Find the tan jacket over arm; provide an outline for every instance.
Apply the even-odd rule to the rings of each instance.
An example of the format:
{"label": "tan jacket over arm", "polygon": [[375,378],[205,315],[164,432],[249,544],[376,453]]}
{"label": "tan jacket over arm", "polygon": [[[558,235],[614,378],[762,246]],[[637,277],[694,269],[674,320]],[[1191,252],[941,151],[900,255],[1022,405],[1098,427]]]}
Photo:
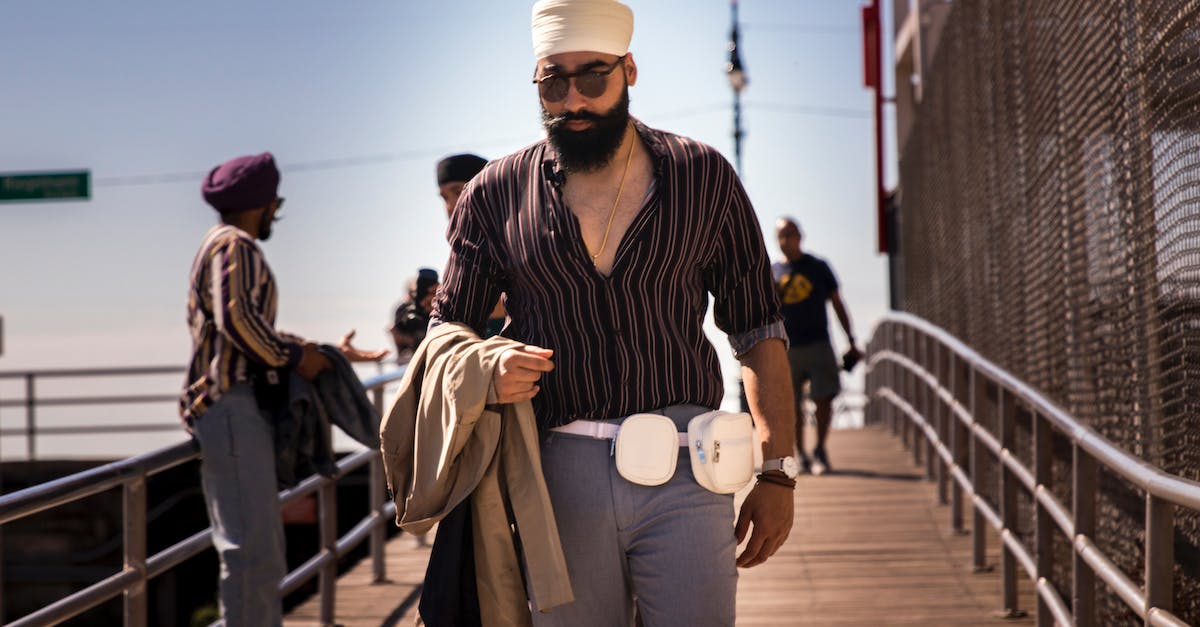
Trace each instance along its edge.
{"label": "tan jacket over arm", "polygon": [[497,413],[492,385],[493,371],[501,353],[522,344],[496,336],[482,341],[467,326],[446,322],[433,328],[412,360],[394,402],[382,420],[380,436],[385,472],[397,509],[397,525],[414,534],[425,533],[466,497],[471,497],[476,572],[481,613],[487,625],[530,625],[519,560],[505,510],[505,500],[510,502],[518,533],[525,539],[521,544],[534,605],[540,612],[574,600],[553,513],[541,468],[536,422],[529,402],[501,405]]}

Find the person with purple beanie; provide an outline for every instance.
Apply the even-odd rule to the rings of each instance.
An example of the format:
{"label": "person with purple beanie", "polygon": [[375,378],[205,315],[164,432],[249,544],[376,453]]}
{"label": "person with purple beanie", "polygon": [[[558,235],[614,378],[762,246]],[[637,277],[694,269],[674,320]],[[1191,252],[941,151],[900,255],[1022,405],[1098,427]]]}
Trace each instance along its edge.
{"label": "person with purple beanie", "polygon": [[[220,559],[219,592],[221,614],[227,627],[282,625],[279,585],[286,571],[284,535],[277,495],[276,446],[264,391],[293,370],[308,381],[332,366],[316,344],[276,330],[277,290],[273,275],[256,240],[268,240],[285,200],[277,194],[281,176],[271,153],[234,158],[212,169],[202,182],[202,198],[219,213],[220,222],[206,233],[191,268],[187,308],[193,350],[180,402],[181,417],[201,448],[201,483],[212,528],[212,541]],[[353,332],[342,338],[341,351],[351,362],[382,359],[386,351],[359,351],[348,344]]]}

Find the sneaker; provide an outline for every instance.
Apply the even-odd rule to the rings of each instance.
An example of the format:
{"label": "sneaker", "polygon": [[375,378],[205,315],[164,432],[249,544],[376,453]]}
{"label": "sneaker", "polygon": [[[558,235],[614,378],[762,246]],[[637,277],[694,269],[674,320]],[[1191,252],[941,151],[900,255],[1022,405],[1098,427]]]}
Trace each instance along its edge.
{"label": "sneaker", "polygon": [[831,472],[833,470],[823,447],[819,447],[813,450],[813,457],[815,461],[813,465],[813,475],[819,475]]}
{"label": "sneaker", "polygon": [[799,465],[800,467],[799,474],[810,474],[812,471],[812,463],[809,457],[802,453],[799,456]]}

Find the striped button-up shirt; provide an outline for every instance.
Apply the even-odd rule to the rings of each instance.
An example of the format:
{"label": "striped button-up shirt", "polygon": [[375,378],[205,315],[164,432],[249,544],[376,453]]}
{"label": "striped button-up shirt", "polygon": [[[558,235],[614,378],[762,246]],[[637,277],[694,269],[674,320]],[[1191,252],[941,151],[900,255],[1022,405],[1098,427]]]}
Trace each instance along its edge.
{"label": "striped button-up shirt", "polygon": [[610,277],[597,272],[582,240],[577,219],[563,202],[554,150],[545,140],[489,165],[469,183],[448,227],[451,256],[435,303],[432,323],[457,320],[482,333],[490,310],[503,291],[510,320],[502,334],[516,340],[554,350],[555,370],[543,375],[533,405],[542,427],[553,427],[578,419],[603,420],[682,403],[718,408],[725,390],[716,353],[702,328],[711,293],[715,324],[728,334],[736,356],[769,336],[786,340],[758,219],[731,165],[711,147],[634,122],[640,137],[651,153],[655,178],[640,210],[620,242]]}
{"label": "striped button-up shirt", "polygon": [[235,383],[249,380],[254,367],[293,367],[300,359],[303,347],[293,338],[285,337],[274,328],[277,303],[277,294],[274,279],[261,250],[248,233],[232,225],[219,224],[209,231],[196,255],[192,267],[187,309],[193,344],[193,352],[180,402],[181,417],[189,423],[203,414],[211,404]]}

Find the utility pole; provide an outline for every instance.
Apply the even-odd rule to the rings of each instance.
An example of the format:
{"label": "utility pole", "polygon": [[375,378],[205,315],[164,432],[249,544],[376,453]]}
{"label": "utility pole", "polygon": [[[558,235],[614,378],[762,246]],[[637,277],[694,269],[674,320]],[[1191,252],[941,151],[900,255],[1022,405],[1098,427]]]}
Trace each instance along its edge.
{"label": "utility pole", "polygon": [[733,132],[736,168],[740,178],[742,174],[742,139],[744,135],[741,124],[741,108],[740,97],[743,90],[748,84],[748,79],[740,59],[738,48],[739,44],[738,4],[737,0],[731,0],[731,24],[730,40],[728,46],[730,54],[726,69],[729,81],[734,93],[733,118]]}

